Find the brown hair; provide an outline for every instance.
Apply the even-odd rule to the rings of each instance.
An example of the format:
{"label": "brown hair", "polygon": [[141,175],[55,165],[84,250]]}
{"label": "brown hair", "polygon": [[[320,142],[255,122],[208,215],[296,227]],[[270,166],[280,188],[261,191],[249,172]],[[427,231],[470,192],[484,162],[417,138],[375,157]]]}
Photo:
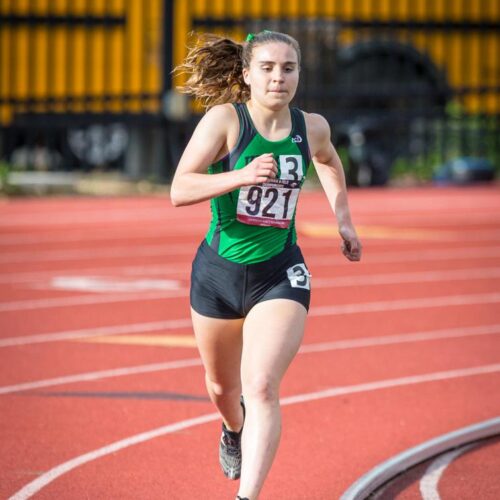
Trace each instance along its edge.
{"label": "brown hair", "polygon": [[249,34],[245,43],[239,43],[230,39],[211,34],[198,35],[197,43],[189,49],[188,54],[183,63],[174,69],[174,74],[188,74],[187,83],[177,88],[183,93],[192,95],[199,99],[206,108],[225,103],[246,102],[250,97],[250,90],[244,81],[242,73],[243,68],[248,68],[250,64],[254,47],[273,42],[281,42],[289,45],[295,49],[300,67],[301,54],[298,42],[287,34],[265,30],[257,34]]}

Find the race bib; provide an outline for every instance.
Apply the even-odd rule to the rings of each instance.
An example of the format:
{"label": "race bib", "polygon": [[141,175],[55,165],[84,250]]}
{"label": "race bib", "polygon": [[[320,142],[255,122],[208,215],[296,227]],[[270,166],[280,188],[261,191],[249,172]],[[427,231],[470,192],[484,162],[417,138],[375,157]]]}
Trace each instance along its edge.
{"label": "race bib", "polygon": [[280,179],[270,179],[266,182],[258,185],[245,186],[240,189],[237,208],[237,220],[243,223],[258,226],[270,226],[287,229],[295,211],[303,175],[302,155],[279,155]]}

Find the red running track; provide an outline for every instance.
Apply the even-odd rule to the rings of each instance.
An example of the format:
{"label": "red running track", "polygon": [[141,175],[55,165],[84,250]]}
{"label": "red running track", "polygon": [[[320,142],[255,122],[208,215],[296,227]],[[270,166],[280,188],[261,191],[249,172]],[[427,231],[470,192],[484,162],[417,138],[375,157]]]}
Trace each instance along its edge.
{"label": "red running track", "polygon": [[[164,197],[137,198],[71,198],[1,201],[0,213],[0,497],[55,499],[97,498],[144,499],[233,498],[237,487],[218,471],[217,452],[220,424],[204,392],[203,375],[189,325],[188,284],[191,259],[208,223],[208,205],[174,209]],[[303,347],[281,385],[284,427],[281,446],[261,499],[336,499],[360,476],[394,455],[437,436],[500,415],[500,190],[496,187],[351,191],[352,212],[365,246],[362,263],[349,263],[341,257],[334,221],[322,192],[303,192],[297,220],[300,242],[312,275],[313,299]],[[443,478],[442,498],[456,498],[453,486],[464,467],[473,471],[473,480],[492,492],[490,469],[477,466],[480,449],[462,456]],[[404,498],[422,498],[416,487]],[[500,457],[492,458],[498,471]]]}

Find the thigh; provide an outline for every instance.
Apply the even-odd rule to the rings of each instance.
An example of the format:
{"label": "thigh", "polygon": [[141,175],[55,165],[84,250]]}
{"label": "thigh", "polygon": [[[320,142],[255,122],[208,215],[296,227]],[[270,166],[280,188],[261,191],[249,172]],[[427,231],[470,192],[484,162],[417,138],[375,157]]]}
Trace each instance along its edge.
{"label": "thigh", "polygon": [[303,305],[307,310],[309,309],[311,293],[311,276],[305,262],[299,247],[295,246],[286,250],[264,265],[264,272],[260,269],[256,272],[249,274],[248,281],[248,289],[249,291],[246,302],[246,309],[250,311],[257,304],[265,301],[279,299],[287,299],[296,301]]}
{"label": "thigh", "polygon": [[243,291],[242,287],[244,282],[244,266],[227,260],[219,256],[204,240],[198,249],[192,265],[190,295],[190,302],[192,309],[203,316],[224,319],[240,319],[244,317],[242,309],[241,298]]}
{"label": "thigh", "polygon": [[191,309],[191,314],[193,326],[198,348],[207,374],[211,381],[222,385],[226,387],[240,383],[240,366],[243,340],[242,333],[243,319],[223,319],[204,316]]}
{"label": "thigh", "polygon": [[242,378],[244,383],[254,381],[258,378],[263,384],[274,383],[278,386],[286,370],[299,349],[304,333],[307,311],[303,305],[293,300],[283,299],[274,299],[258,303],[251,309],[245,321],[243,330],[244,342],[242,357]]}

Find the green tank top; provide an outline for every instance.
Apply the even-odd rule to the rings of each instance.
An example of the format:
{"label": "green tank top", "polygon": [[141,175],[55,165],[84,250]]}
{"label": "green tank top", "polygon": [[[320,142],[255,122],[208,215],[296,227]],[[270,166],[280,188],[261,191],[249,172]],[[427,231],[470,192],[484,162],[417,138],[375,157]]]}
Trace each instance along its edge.
{"label": "green tank top", "polygon": [[244,187],[211,199],[212,218],[206,238],[208,244],[224,258],[242,264],[250,264],[268,260],[296,242],[295,217],[297,199],[305,179],[311,160],[308,144],[304,116],[298,108],[290,108],[292,125],[290,135],[280,141],[269,141],[258,133],[251,119],[246,104],[234,104],[239,120],[240,131],[237,143],[231,152],[223,158],[209,167],[209,175],[243,168],[256,157],[266,153],[272,153],[278,165],[278,178],[264,183]]}

